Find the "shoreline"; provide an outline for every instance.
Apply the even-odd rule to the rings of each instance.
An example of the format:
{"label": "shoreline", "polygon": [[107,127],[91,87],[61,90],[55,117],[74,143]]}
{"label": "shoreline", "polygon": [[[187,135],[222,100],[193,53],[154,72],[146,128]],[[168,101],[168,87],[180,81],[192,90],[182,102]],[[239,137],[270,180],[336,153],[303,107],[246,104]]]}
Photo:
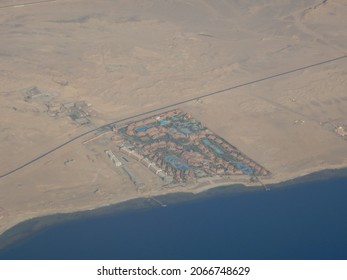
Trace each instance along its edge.
{"label": "shoreline", "polygon": [[[280,188],[303,186],[296,182],[315,180],[311,185],[327,185],[327,194],[336,194],[329,188],[330,176],[341,176],[343,183],[347,178],[347,97],[345,91],[347,84],[346,44],[347,36],[346,6],[336,0],[317,7],[313,0],[303,3],[268,1],[264,3],[201,3],[188,4],[183,1],[150,1],[138,6],[128,2],[104,1],[99,6],[93,1],[68,1],[11,9],[1,9],[3,21],[0,37],[7,43],[0,46],[0,60],[3,68],[0,72],[1,130],[0,195],[0,249],[11,243],[15,245],[50,225],[93,215],[120,213],[167,205],[170,212],[179,202],[208,198],[206,205],[214,202],[213,195],[232,196],[241,201],[241,193],[271,197]],[[181,155],[183,160],[195,167],[189,170],[180,162]],[[122,143],[133,148],[121,150]],[[171,109],[183,114],[170,114]],[[152,160],[139,159],[144,155]]]}
{"label": "shoreline", "polygon": [[[125,212],[130,211],[139,211],[155,207],[162,207],[156,202],[151,199],[152,196],[135,198],[104,206],[98,207],[93,209],[76,211],[67,213],[59,213],[32,218],[21,222],[6,230],[0,236],[0,252],[3,251],[16,244],[24,241],[31,236],[46,228],[57,224],[69,222],[79,219],[87,219],[91,217],[100,217],[110,215],[120,215]],[[195,200],[204,199],[211,199],[223,195],[240,195],[248,193],[261,192],[266,190],[263,187],[246,185],[239,183],[215,186],[210,186],[206,189],[195,192],[184,192],[180,191],[163,194],[152,195],[162,203],[169,206],[172,204],[184,203]],[[266,184],[270,189],[275,191],[291,187],[297,184],[308,182],[323,180],[327,180],[334,177],[347,177],[347,167],[335,169],[326,169],[314,172],[298,177],[275,183],[268,183]]]}

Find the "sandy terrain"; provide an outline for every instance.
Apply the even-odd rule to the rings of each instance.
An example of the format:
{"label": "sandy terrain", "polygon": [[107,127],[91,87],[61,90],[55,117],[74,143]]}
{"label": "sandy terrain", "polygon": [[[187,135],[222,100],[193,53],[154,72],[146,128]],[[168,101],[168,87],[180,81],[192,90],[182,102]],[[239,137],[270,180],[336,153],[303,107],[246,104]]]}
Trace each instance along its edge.
{"label": "sandy terrain", "polygon": [[[6,0],[0,3],[0,174],[5,173],[75,136],[109,122],[180,101],[337,57],[347,55],[347,3],[343,0],[315,0],[293,1],[288,0],[234,1],[175,0],[165,1],[62,0],[26,5],[36,1]],[[213,131],[223,137],[247,155],[271,171],[272,175],[265,183],[280,182],[319,170],[347,166],[347,142],[325,123],[347,122],[347,57],[335,61],[204,98],[200,102],[192,101],[180,106]],[[154,185],[140,191],[122,174],[116,171],[105,158],[102,147],[97,145],[82,145],[87,136],[67,145],[19,171],[0,179],[0,233],[23,220],[52,213],[91,209],[138,197],[180,191],[198,192],[207,189],[192,186],[163,189]],[[52,117],[46,112],[45,99],[24,100],[23,89],[34,87],[57,94],[50,102],[63,103],[85,100],[97,113],[89,125],[79,126],[67,117]]]}

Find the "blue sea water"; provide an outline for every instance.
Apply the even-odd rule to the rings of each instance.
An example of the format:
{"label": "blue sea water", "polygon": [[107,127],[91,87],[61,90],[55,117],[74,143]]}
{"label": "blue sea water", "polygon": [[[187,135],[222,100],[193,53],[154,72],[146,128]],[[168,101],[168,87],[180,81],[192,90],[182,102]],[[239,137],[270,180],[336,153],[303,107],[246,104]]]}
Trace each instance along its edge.
{"label": "blue sea water", "polygon": [[347,259],[347,177],[336,177],[323,180],[298,183],[288,187],[275,188],[268,192],[262,191],[232,195],[223,192],[187,202],[172,204],[165,208],[155,207],[96,217],[91,217],[50,226],[0,252],[0,259]]}

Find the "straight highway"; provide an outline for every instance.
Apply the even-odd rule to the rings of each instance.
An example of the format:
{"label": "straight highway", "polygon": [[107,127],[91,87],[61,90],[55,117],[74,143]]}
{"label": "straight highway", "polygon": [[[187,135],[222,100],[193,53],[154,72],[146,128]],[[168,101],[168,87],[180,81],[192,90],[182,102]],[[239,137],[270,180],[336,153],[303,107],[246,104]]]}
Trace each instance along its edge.
{"label": "straight highway", "polygon": [[13,169],[6,172],[0,175],[0,178],[3,178],[15,173],[20,170],[38,161],[48,155],[79,139],[87,135],[100,130],[107,129],[111,126],[121,122],[128,121],[132,119],[151,114],[167,109],[181,105],[195,100],[205,98],[230,91],[247,86],[280,77],[293,73],[320,66],[326,64],[334,62],[340,60],[345,59],[347,55],[343,55],[332,59],[321,61],[317,63],[304,66],[269,76],[247,82],[223,89],[216,91],[204,94],[199,95],[195,97],[187,99],[174,103],[141,113],[133,115],[111,122],[90,130],[82,133],[72,138],[44,153],[34,158],[29,161],[18,166]]}

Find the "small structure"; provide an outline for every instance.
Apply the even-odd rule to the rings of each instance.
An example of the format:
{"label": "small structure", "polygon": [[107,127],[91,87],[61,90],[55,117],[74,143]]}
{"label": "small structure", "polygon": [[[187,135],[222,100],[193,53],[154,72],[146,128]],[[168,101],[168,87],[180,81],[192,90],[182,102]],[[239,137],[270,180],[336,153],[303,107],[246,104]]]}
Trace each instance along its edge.
{"label": "small structure", "polygon": [[56,102],[46,102],[45,105],[47,109],[47,113],[52,117],[55,117],[59,115],[61,106],[60,103]]}
{"label": "small structure", "polygon": [[89,119],[88,119],[84,117],[80,118],[78,118],[74,120],[77,124],[82,125],[88,124],[90,122]]}
{"label": "small structure", "polygon": [[72,109],[75,105],[75,103],[73,102],[68,102],[61,105],[61,111],[67,110],[67,111]]}
{"label": "small structure", "polygon": [[41,89],[36,86],[34,86],[32,87],[26,88],[21,90],[21,91],[24,96],[25,101],[36,100],[43,100],[48,101],[52,99],[58,95],[57,93],[48,91]]}
{"label": "small structure", "polygon": [[292,123],[295,125],[301,125],[306,121],[299,119],[296,120]]}
{"label": "small structure", "polygon": [[114,155],[112,151],[108,150],[105,150],[105,152],[112,162],[118,167],[122,166],[122,162]]}
{"label": "small structure", "polygon": [[336,133],[341,136],[343,137],[347,136],[347,132],[345,130],[342,126],[340,126],[336,128]]}
{"label": "small structure", "polygon": [[149,168],[153,165],[155,164],[147,158],[143,158],[141,161],[142,164],[148,168]]}
{"label": "small structure", "polygon": [[60,111],[66,115],[67,115],[76,123],[80,125],[84,125],[90,123],[89,116],[90,118],[92,110],[90,109],[88,103],[87,105],[85,101],[79,101],[75,102],[68,102],[61,105]]}

